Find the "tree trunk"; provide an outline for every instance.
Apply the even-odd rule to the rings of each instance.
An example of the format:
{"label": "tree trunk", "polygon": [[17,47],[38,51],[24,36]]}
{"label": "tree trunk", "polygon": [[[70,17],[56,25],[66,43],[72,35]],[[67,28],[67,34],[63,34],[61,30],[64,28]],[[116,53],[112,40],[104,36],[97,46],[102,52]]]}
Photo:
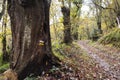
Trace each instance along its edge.
{"label": "tree trunk", "polygon": [[74,28],[73,26],[73,38],[74,40],[78,40],[78,31],[79,25],[76,24]]}
{"label": "tree trunk", "polygon": [[81,5],[83,2],[83,0],[74,0],[73,3],[73,4],[76,6],[72,8],[75,9],[76,9],[73,16],[72,17],[74,20],[75,18],[75,22],[77,20],[77,22],[76,22],[71,23],[74,24],[73,27],[73,38],[76,40],[78,40],[78,35],[79,33],[78,32],[80,19],[81,9],[82,5]]}
{"label": "tree trunk", "polygon": [[96,5],[97,4],[101,6],[102,4],[102,0],[92,0],[93,4],[94,3],[96,10],[96,17],[97,21],[98,33],[101,34],[104,32],[102,30],[101,27],[102,13],[102,8]]}
{"label": "tree trunk", "polygon": [[118,16],[117,19],[118,28],[120,28],[120,16]]}
{"label": "tree trunk", "polygon": [[78,40],[78,30],[73,34],[74,40]]}
{"label": "tree trunk", "polygon": [[8,0],[8,11],[11,21],[12,39],[12,50],[11,59],[10,68],[17,73],[18,77],[19,80],[23,80],[25,77],[31,73],[37,74],[42,72],[43,68],[48,64],[45,64],[47,60],[48,61],[51,62],[53,54],[52,55],[51,46],[50,34],[49,21],[49,14],[50,0]]}
{"label": "tree trunk", "polygon": [[98,14],[97,17],[97,22],[98,30],[99,34],[102,34],[101,23],[101,21],[102,17],[101,19],[102,15],[102,9],[100,8],[97,14]]}
{"label": "tree trunk", "polygon": [[71,34],[71,30],[70,17],[70,8],[68,8],[64,6],[60,9],[62,10],[63,18],[64,22],[63,20],[64,30],[64,43],[66,43],[67,44],[72,42]]}
{"label": "tree trunk", "polygon": [[7,44],[5,43],[7,43],[6,38],[7,34],[6,33],[6,29],[7,25],[5,20],[7,19],[6,13],[4,17],[3,17],[2,30],[3,34],[2,35],[2,46],[3,44],[2,48],[3,56],[3,60],[4,62],[8,62],[9,60],[9,55],[6,48]]}
{"label": "tree trunk", "polygon": [[101,20],[97,22],[98,30],[99,34],[102,34],[101,24]]}
{"label": "tree trunk", "polygon": [[2,37],[2,43],[3,47],[2,45],[3,58],[3,62],[8,62],[9,60],[9,54],[7,50],[7,39],[6,41],[7,34],[6,29],[7,31],[6,27],[7,29],[7,18],[8,18],[6,9],[8,8],[4,6],[6,6],[6,0],[3,0],[3,5],[2,3],[3,8],[1,13],[0,14],[0,21],[2,17],[2,34],[3,32]]}

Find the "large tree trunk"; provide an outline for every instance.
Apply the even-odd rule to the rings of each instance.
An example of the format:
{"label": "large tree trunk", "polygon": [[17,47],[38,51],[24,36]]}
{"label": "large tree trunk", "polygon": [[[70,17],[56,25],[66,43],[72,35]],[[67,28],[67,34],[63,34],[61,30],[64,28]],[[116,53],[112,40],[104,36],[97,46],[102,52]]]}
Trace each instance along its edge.
{"label": "large tree trunk", "polygon": [[52,56],[51,45],[50,35],[49,20],[49,14],[50,0],[8,0],[8,11],[11,21],[12,39],[12,50],[11,59],[10,68],[17,73],[18,77],[19,80],[23,80],[25,77],[31,73],[35,73],[37,74],[41,72],[46,64],[44,64],[47,60],[50,62],[53,55]]}
{"label": "large tree trunk", "polygon": [[71,33],[71,29],[70,16],[70,8],[68,8],[64,6],[60,9],[62,10],[63,18],[64,22],[63,20],[64,30],[64,43],[66,43],[67,44],[72,42]]}

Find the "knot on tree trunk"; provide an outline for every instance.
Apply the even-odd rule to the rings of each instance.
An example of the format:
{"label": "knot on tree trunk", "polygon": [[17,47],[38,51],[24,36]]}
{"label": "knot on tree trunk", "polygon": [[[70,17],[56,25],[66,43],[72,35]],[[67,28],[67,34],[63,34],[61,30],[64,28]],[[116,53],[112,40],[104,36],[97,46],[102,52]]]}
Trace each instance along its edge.
{"label": "knot on tree trunk", "polygon": [[9,69],[3,73],[3,79],[1,80],[18,80],[17,73],[11,69]]}

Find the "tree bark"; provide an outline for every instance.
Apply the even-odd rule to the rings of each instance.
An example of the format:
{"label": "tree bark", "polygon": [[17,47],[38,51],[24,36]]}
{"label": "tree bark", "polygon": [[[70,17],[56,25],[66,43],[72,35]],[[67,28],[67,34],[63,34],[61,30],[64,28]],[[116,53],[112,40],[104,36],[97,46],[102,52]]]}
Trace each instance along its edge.
{"label": "tree bark", "polygon": [[45,61],[51,62],[53,54],[52,55],[51,44],[50,36],[49,19],[49,14],[50,0],[8,0],[8,11],[11,21],[12,39],[12,52],[11,57],[10,68],[17,73],[18,77],[19,80],[23,80],[25,77],[31,73],[37,74],[42,72],[43,68],[48,64],[44,64],[47,62]]}
{"label": "tree bark", "polygon": [[77,20],[77,22],[76,22],[71,23],[74,24],[73,31],[73,38],[76,40],[78,40],[78,36],[79,32],[78,34],[79,24],[80,20],[79,20],[81,12],[81,9],[82,5],[81,5],[83,2],[83,0],[74,0],[73,3],[75,6],[74,8],[73,6],[73,9],[76,8],[76,11],[73,13],[76,14],[71,17],[74,19],[75,19],[75,22]]}
{"label": "tree bark", "polygon": [[[102,20],[101,22],[102,18],[102,8],[100,7],[102,5],[102,0],[95,0],[97,1],[93,0],[92,1],[95,6],[96,10],[96,16],[98,29],[98,33],[100,34],[104,33],[103,32],[101,28],[101,24]],[[97,5],[101,5],[99,6]]]}
{"label": "tree bark", "polygon": [[64,41],[63,42],[67,44],[72,42],[71,33],[71,29],[70,16],[70,8],[68,8],[64,6],[60,9],[62,10],[63,18],[64,32]]}
{"label": "tree bark", "polygon": [[7,37],[6,30],[7,25],[5,20],[7,19],[7,15],[5,13],[5,16],[3,17],[2,30],[2,34],[3,32],[2,37],[2,43],[3,47],[2,45],[3,58],[3,62],[8,62],[9,60],[9,55],[6,48],[7,44],[6,35]]}
{"label": "tree bark", "polygon": [[120,28],[120,16],[118,16],[117,19],[118,28]]}

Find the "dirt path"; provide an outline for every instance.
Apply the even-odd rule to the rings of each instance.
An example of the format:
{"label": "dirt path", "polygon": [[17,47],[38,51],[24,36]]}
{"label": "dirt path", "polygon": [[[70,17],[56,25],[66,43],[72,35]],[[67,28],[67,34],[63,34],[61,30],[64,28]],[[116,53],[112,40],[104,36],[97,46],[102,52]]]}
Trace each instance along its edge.
{"label": "dirt path", "polygon": [[89,42],[91,41],[78,41],[78,43],[76,43],[76,42],[71,45],[64,45],[58,49],[60,50],[56,49],[56,56],[60,58],[61,60],[60,65],[61,63],[61,66],[57,66],[53,65],[50,69],[48,69],[41,74],[43,75],[36,80],[120,80],[120,50],[119,50],[115,48],[111,48],[104,46],[92,43]]}
{"label": "dirt path", "polygon": [[120,53],[117,52],[119,51],[110,50],[106,48],[106,50],[101,49],[105,47],[102,46],[101,48],[99,46],[98,48],[99,45],[96,46],[98,47],[92,46],[89,44],[88,45],[88,41],[80,41],[78,42],[81,48],[85,51],[87,51],[85,52],[89,54],[88,55],[94,59],[98,64],[99,62],[100,67],[102,67],[111,78],[113,80],[120,80]]}

